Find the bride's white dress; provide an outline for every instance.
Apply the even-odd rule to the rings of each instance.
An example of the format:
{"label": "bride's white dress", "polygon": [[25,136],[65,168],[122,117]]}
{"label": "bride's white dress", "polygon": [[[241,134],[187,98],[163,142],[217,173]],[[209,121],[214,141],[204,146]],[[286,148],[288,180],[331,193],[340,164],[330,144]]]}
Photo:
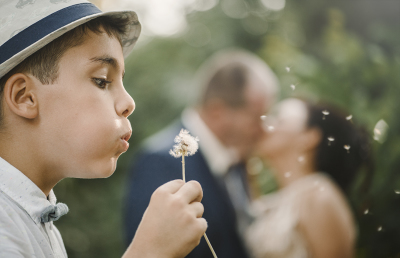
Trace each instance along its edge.
{"label": "bride's white dress", "polygon": [[[282,189],[274,193],[264,196],[254,203],[255,220],[249,228],[246,235],[246,241],[250,250],[256,258],[306,258],[311,257],[307,244],[304,238],[298,230],[298,226],[301,200],[306,193],[310,191],[314,193],[320,191],[328,191],[337,187],[329,177],[321,173],[314,173],[298,179]],[[333,202],[338,201],[338,205],[342,206],[340,198],[333,198]]]}

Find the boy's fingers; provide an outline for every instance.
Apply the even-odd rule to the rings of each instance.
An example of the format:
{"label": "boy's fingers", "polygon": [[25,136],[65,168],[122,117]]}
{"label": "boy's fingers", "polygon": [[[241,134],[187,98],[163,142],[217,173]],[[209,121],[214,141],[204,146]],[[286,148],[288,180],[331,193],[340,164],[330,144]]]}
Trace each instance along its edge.
{"label": "boy's fingers", "polygon": [[158,190],[167,192],[168,193],[174,194],[185,184],[183,180],[172,180],[174,181],[170,181],[162,185],[158,188]]}
{"label": "boy's fingers", "polygon": [[202,200],[203,194],[202,188],[200,184],[196,181],[190,181],[185,184],[178,190],[176,194],[180,195],[187,203],[198,202],[199,202]]}
{"label": "boy's fingers", "polygon": [[197,218],[197,219],[199,222],[199,224],[201,228],[202,233],[203,235],[206,231],[208,227],[208,225],[207,221],[203,218]]}
{"label": "boy's fingers", "polygon": [[192,210],[193,214],[197,217],[195,218],[201,218],[204,212],[204,207],[202,203],[198,202],[194,202],[189,205],[191,210]]}

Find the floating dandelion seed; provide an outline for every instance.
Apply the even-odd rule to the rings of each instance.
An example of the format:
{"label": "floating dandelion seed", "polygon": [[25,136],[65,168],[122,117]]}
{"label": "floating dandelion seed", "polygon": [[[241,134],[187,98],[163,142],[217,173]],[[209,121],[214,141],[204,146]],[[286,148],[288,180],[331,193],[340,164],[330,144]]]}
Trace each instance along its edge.
{"label": "floating dandelion seed", "polygon": [[291,172],[287,172],[283,175],[287,178],[289,178],[291,176]]}
{"label": "floating dandelion seed", "polygon": [[286,65],[285,69],[288,73],[289,72],[291,71],[291,67],[287,66]]}
{"label": "floating dandelion seed", "polygon": [[364,212],[365,216],[366,215],[369,213],[369,209],[366,209]]}
{"label": "floating dandelion seed", "polygon": [[274,126],[268,126],[267,128],[269,132],[273,132],[275,130]]}
{"label": "floating dandelion seed", "polygon": [[331,143],[332,142],[336,139],[335,138],[331,136],[327,138],[328,140],[328,144],[330,147]]}
{"label": "floating dandelion seed", "polygon": [[304,156],[299,156],[298,158],[298,162],[303,163],[305,160]]}
{"label": "floating dandelion seed", "polygon": [[267,117],[266,115],[262,115],[261,117],[260,115],[261,120],[265,121]]}
{"label": "floating dandelion seed", "polygon": [[346,117],[346,120],[351,120],[352,119],[352,115],[350,115]]}
{"label": "floating dandelion seed", "polygon": [[[170,151],[169,154],[176,158],[181,157],[182,157],[182,173],[183,181],[186,182],[185,177],[185,161],[184,157],[186,156],[193,155],[197,152],[198,148],[198,143],[199,139],[196,137],[191,136],[187,130],[181,129],[180,133],[175,137],[174,142],[176,143]],[[204,233],[204,237],[214,257],[215,258],[217,258],[217,256],[206,234],[207,233]]]}
{"label": "floating dandelion seed", "polygon": [[290,86],[292,90],[295,90],[296,86],[293,84],[290,85]]}
{"label": "floating dandelion seed", "polygon": [[396,190],[394,191],[396,194],[400,194],[400,190]]}
{"label": "floating dandelion seed", "polygon": [[377,229],[377,231],[382,231],[383,227],[381,226],[380,225]]}
{"label": "floating dandelion seed", "polygon": [[324,110],[322,111],[323,117],[322,119],[325,120],[325,116],[329,115],[331,113],[327,110]]}
{"label": "floating dandelion seed", "polygon": [[351,147],[350,145],[344,145],[344,149],[348,150],[347,151],[348,154]]}
{"label": "floating dandelion seed", "polygon": [[387,131],[389,127],[387,123],[382,119],[380,120],[379,120],[375,126],[373,131],[374,133],[374,140],[378,141],[379,143],[383,143],[386,139]]}

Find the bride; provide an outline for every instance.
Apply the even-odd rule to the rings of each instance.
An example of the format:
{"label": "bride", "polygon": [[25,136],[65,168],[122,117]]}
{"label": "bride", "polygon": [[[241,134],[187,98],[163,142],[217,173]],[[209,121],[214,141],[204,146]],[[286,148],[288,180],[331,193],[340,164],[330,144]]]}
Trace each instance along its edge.
{"label": "bride", "polygon": [[259,147],[259,154],[267,160],[274,173],[279,186],[279,191],[265,196],[256,201],[253,206],[256,218],[247,231],[247,243],[256,258],[284,257],[345,258],[353,257],[356,234],[355,222],[344,194],[348,189],[358,169],[367,163],[370,158],[368,139],[363,131],[354,126],[351,118],[331,107],[312,104],[299,99],[288,99],[281,102],[276,109],[276,115],[268,116],[266,122],[270,132],[265,137]]}

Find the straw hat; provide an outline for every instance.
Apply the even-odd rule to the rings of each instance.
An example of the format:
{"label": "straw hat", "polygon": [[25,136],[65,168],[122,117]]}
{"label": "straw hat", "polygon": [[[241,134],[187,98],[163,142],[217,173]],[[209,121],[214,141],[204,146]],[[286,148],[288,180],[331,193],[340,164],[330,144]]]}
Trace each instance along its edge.
{"label": "straw hat", "polygon": [[121,35],[123,48],[123,52],[125,57],[130,53],[139,36],[141,29],[136,13],[131,11],[102,12],[93,4],[83,0],[0,0],[0,78],[2,77],[26,58],[44,46],[58,37],[80,25],[100,16],[123,16],[127,17],[131,20],[129,29],[127,35]]}

